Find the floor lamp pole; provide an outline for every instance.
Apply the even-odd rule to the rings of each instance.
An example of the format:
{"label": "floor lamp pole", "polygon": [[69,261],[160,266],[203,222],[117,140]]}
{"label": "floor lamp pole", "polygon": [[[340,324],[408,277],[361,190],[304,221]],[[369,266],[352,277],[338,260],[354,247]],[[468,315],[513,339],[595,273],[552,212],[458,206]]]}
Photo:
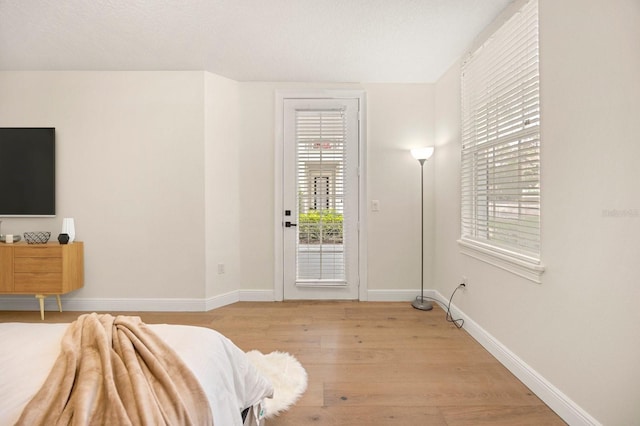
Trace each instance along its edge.
{"label": "floor lamp pole", "polygon": [[425,159],[417,159],[420,163],[421,171],[421,292],[412,303],[412,306],[416,309],[427,311],[433,309],[432,303],[424,300],[424,184],[423,171]]}

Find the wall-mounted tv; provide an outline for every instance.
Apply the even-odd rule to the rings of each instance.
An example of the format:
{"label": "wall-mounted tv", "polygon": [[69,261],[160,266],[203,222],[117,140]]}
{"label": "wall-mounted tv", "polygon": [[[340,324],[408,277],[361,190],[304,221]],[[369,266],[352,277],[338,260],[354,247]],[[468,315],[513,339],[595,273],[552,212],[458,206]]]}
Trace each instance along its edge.
{"label": "wall-mounted tv", "polygon": [[55,216],[55,128],[0,128],[0,217],[15,216],[19,217],[32,216]]}

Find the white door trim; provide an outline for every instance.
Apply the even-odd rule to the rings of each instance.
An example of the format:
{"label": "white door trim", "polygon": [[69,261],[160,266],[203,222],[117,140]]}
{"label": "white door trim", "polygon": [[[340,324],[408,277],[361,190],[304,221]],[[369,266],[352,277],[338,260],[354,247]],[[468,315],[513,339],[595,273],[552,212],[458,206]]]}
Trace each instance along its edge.
{"label": "white door trim", "polygon": [[283,159],[284,147],[284,99],[358,99],[360,107],[359,128],[359,195],[359,234],[358,239],[359,251],[358,255],[359,295],[359,300],[365,302],[368,298],[367,273],[367,209],[366,172],[366,99],[365,92],[361,90],[324,90],[298,91],[278,90],[275,94],[275,155],[274,222],[274,299],[282,302],[284,295],[283,287],[284,277],[283,235],[282,229],[283,205],[283,171],[284,163]]}

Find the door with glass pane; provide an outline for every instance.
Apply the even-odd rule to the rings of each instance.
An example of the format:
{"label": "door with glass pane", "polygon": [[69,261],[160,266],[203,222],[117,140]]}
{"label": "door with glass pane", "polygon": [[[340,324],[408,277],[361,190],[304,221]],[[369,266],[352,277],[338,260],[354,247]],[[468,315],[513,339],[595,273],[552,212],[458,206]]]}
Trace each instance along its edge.
{"label": "door with glass pane", "polygon": [[284,255],[284,299],[358,299],[358,151],[359,139],[357,99],[284,99],[283,237]]}

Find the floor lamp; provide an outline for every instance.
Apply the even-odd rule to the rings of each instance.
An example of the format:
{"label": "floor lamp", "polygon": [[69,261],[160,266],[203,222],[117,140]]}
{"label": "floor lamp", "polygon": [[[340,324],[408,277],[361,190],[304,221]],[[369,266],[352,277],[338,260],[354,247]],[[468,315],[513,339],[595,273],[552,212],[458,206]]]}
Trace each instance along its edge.
{"label": "floor lamp", "polygon": [[425,300],[424,295],[424,189],[423,168],[425,161],[429,159],[433,154],[434,148],[432,147],[424,147],[422,148],[412,149],[411,152],[412,156],[419,161],[421,169],[421,292],[412,303],[412,306],[416,309],[425,311],[432,310],[433,306],[431,302]]}

